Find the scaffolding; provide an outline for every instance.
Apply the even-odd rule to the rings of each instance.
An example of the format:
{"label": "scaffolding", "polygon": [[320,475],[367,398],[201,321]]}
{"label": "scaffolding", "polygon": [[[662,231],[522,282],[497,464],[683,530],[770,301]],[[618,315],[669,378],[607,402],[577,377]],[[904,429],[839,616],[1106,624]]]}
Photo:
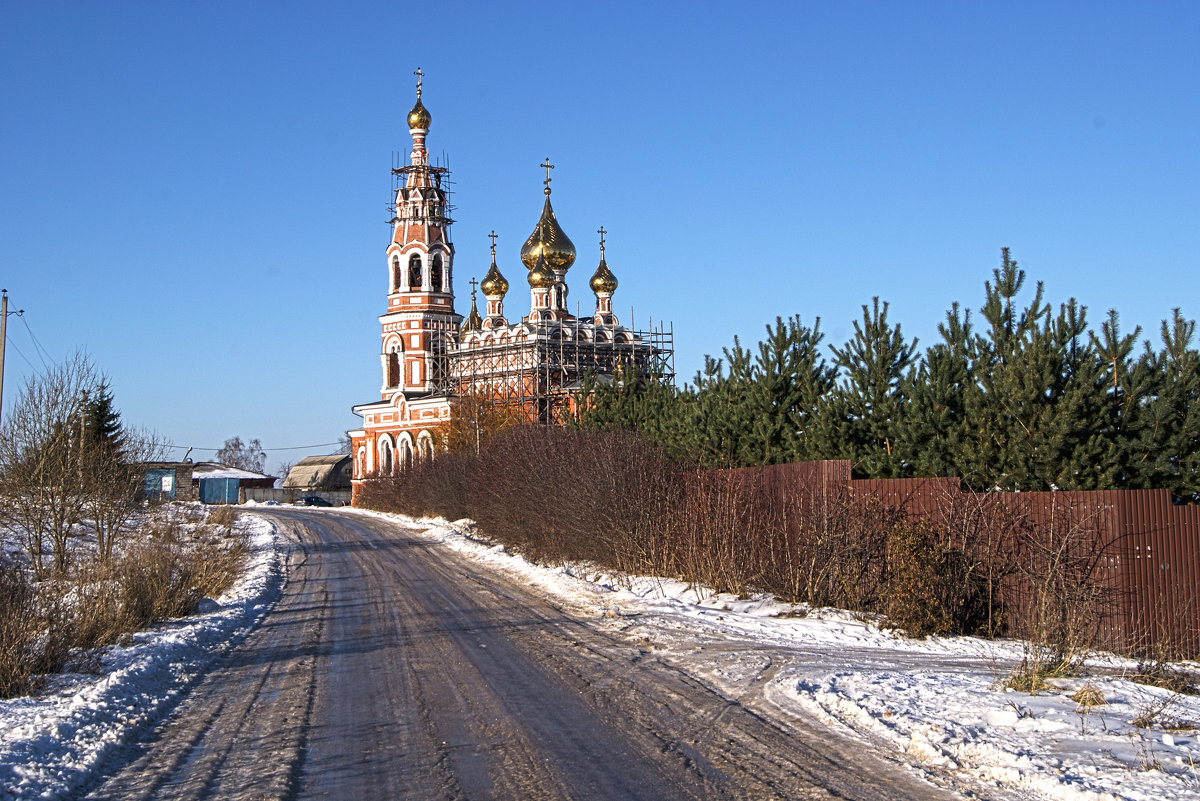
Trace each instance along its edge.
{"label": "scaffolding", "polygon": [[601,384],[630,380],[674,381],[673,327],[661,325],[638,331],[623,326],[596,324],[587,320],[569,319],[529,328],[521,325],[466,335],[447,353],[444,370],[434,370],[440,381],[435,393],[483,398],[526,422],[544,424],[564,424],[578,412],[577,397],[590,381]]}
{"label": "scaffolding", "polygon": [[[408,176],[413,173],[423,174],[429,177],[430,183],[429,189],[434,190],[435,197],[427,198],[428,203],[418,208],[419,216],[404,222],[423,222],[448,229],[454,221],[451,216],[456,208],[451,201],[454,183],[450,178],[450,170],[448,166],[435,166],[424,164],[405,164],[394,151],[391,172],[391,199],[387,206],[390,216],[387,222],[392,226],[403,219],[396,215],[397,205],[395,201],[398,192],[406,187]],[[443,160],[447,160],[443,154]]]}

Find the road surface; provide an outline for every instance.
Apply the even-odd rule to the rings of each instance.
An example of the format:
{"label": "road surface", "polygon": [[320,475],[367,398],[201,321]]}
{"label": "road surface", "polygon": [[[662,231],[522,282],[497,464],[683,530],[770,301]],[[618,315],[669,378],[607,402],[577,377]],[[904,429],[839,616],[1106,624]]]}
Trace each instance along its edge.
{"label": "road surface", "polygon": [[125,754],[126,764],[86,797],[92,799],[581,799],[941,799],[958,797],[801,721],[772,722],[735,698],[725,697],[647,647],[558,610],[548,599],[423,538],[405,524],[348,511],[281,509],[267,511],[294,545],[288,551],[284,595],[258,628],[214,665],[159,727]]}

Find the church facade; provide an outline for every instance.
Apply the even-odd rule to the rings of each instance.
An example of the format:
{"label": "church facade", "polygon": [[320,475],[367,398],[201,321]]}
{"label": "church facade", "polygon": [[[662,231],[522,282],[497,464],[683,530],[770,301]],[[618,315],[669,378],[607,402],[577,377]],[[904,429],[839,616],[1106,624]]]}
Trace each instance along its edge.
{"label": "church facade", "polygon": [[[465,317],[455,311],[454,256],[447,192],[448,170],[430,164],[426,144],[432,118],[422,101],[422,73],[417,70],[417,100],[406,118],[413,144],[406,164],[392,169],[397,182],[391,240],[386,249],[387,277],[386,311],[381,315],[381,399],[352,407],[363,426],[348,433],[352,443],[352,482],[399,471],[417,460],[433,458],[462,414],[477,415],[480,405],[502,410],[509,419],[530,424],[562,424],[576,411],[580,389],[588,381],[612,381],[621,376],[652,373],[669,378],[672,368],[672,335],[667,330],[636,331],[622,324],[613,311],[612,299],[619,283],[604,257],[606,231],[599,227],[599,262],[588,283],[595,298],[595,311],[587,317],[568,311],[566,277],[578,257],[573,243],[557,222],[551,202],[549,159],[540,166],[545,170],[543,211],[519,253],[529,290],[528,312],[511,320],[504,309],[510,285],[497,264],[494,230],[491,235],[491,264],[481,282],[472,281],[471,308]],[[485,300],[484,314],[479,312],[475,284]]]}

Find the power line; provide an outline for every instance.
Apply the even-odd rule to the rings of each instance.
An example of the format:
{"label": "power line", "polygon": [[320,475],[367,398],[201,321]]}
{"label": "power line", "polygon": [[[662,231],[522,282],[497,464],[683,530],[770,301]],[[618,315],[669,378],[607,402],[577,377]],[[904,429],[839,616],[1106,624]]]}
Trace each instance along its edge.
{"label": "power line", "polygon": [[9,346],[18,353],[25,362],[26,362],[36,375],[41,376],[41,372],[24,353],[14,342],[8,342]]}
{"label": "power line", "polygon": [[[340,446],[342,442],[334,442],[303,446],[293,446],[270,448],[261,448],[262,451],[267,452],[301,450],[335,446]],[[183,449],[190,449],[198,451],[205,451],[209,450],[218,451],[225,447],[224,445],[217,447],[189,446],[176,444],[168,442],[151,442],[146,444],[164,447]]]}
{"label": "power line", "polygon": [[29,324],[25,315],[21,315],[20,318],[31,338],[34,344],[35,350],[43,364],[43,367],[49,371],[49,365],[46,358],[51,358],[49,353],[34,334]]}

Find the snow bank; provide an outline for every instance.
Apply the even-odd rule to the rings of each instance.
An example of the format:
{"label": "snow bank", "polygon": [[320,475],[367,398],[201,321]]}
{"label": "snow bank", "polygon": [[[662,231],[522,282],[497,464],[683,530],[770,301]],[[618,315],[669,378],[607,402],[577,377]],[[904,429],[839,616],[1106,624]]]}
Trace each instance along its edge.
{"label": "snow bank", "polygon": [[[802,714],[883,750],[902,762],[983,790],[992,787],[1023,797],[1078,801],[1200,799],[1200,699],[1134,683],[1121,677],[1134,666],[1113,656],[1093,660],[1091,677],[1053,680],[1051,688],[1034,695],[1004,689],[1003,680],[1025,653],[1022,643],[964,637],[909,640],[849,612],[782,605],[768,596],[738,598],[664,578],[614,576],[585,565],[541,566],[476,539],[472,522],[424,519],[424,536],[554,595],[563,605],[650,642],[665,656],[732,695],[745,692],[750,683],[763,676],[762,695],[784,717]],[[1085,708],[1070,698],[1086,684],[1102,693],[1105,704]],[[1131,721],[1156,711],[1152,725],[1138,728]]]}
{"label": "snow bank", "polygon": [[229,592],[207,605],[206,613],[163,624],[136,635],[128,647],[111,646],[102,650],[101,675],[62,676],[50,691],[39,696],[0,702],[0,799],[30,798],[51,799],[66,797],[89,782],[99,766],[128,740],[132,733],[161,719],[216,655],[228,649],[260,621],[278,595],[281,582],[278,536],[271,522],[249,515],[240,515],[236,527],[249,535],[250,551],[244,575]]}

